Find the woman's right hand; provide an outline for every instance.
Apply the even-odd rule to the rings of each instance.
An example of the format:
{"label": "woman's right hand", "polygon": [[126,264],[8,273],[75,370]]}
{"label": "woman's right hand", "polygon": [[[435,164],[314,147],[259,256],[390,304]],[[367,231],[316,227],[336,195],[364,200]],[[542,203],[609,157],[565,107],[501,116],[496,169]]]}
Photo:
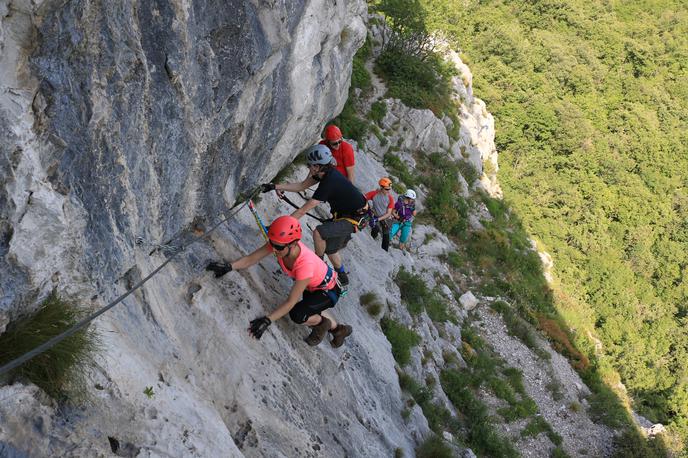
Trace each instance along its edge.
{"label": "woman's right hand", "polygon": [[231,263],[223,262],[219,262],[211,261],[206,266],[205,270],[214,272],[215,278],[218,278],[233,270]]}

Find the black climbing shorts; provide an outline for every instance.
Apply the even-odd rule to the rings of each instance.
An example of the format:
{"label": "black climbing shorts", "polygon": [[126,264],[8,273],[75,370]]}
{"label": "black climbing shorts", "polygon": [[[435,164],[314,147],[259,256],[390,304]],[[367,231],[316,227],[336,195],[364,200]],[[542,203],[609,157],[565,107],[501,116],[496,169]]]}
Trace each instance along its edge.
{"label": "black climbing shorts", "polygon": [[333,254],[344,248],[351,239],[351,235],[355,232],[355,226],[348,221],[344,220],[338,221],[328,221],[316,227],[316,228],[322,239],[326,241],[326,247],[325,254]]}
{"label": "black climbing shorts", "polygon": [[323,290],[311,291],[306,290],[303,294],[302,300],[297,303],[291,310],[289,313],[291,319],[296,323],[300,324],[305,322],[310,316],[318,314],[327,309],[334,307],[335,303],[332,298],[332,293]]}

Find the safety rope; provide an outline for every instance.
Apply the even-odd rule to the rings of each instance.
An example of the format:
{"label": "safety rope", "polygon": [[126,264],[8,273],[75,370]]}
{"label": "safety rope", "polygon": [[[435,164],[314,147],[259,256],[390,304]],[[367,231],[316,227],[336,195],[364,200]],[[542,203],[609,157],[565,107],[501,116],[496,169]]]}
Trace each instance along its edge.
{"label": "safety rope", "polygon": [[[298,206],[285,195],[283,195],[279,197],[295,209],[299,209],[300,207]],[[314,215],[310,213],[305,214],[321,222],[325,222],[329,220],[325,219],[324,219]]]}
{"label": "safety rope", "polygon": [[84,327],[89,323],[121,302],[135,291],[142,286],[154,276],[176,257],[187,249],[192,244],[206,237],[224,223],[233,217],[250,202],[249,201],[259,193],[260,188],[256,188],[243,203],[234,210],[230,211],[229,215],[214,225],[201,235],[196,236],[189,242],[183,245],[153,271],[127,291],[110,303],[92,314],[86,317],[70,328],[62,333],[50,339],[32,350],[4,365],[0,369],[0,376],[18,367],[29,360],[51,348],[66,338],[72,335]]}
{"label": "safety rope", "polygon": [[248,206],[251,211],[265,241],[268,242],[269,240],[267,235],[268,229],[264,224],[258,213],[252,200],[253,199],[249,199]]}

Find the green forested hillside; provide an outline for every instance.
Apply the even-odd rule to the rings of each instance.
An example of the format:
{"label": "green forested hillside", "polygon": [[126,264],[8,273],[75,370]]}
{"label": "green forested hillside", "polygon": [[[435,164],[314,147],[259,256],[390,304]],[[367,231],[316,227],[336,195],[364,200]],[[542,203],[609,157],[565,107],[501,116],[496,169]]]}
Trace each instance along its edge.
{"label": "green forested hillside", "polygon": [[476,95],[484,99],[496,119],[497,145],[500,155],[500,178],[506,198],[532,235],[554,257],[558,308],[579,337],[578,345],[596,353],[586,330],[591,330],[603,343],[597,362],[612,382],[616,371],[634,399],[636,409],[653,420],[668,424],[685,439],[688,435],[688,3],[679,1],[612,1],[554,0],[500,1],[426,0],[424,4],[434,28],[443,30],[460,47],[473,72]]}

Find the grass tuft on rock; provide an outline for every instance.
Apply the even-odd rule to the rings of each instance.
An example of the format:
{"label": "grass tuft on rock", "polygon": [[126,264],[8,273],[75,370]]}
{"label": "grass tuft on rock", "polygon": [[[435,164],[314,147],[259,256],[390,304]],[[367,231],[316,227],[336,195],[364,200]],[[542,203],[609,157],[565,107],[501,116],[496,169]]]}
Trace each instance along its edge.
{"label": "grass tuft on rock", "polygon": [[[42,389],[50,396],[59,401],[77,398],[85,392],[87,382],[86,378],[87,368],[93,364],[93,358],[99,347],[99,339],[95,330],[90,326],[76,332],[45,352],[37,356],[10,372],[9,376],[10,380],[28,380]],[[59,297],[56,293],[52,293],[41,305],[36,313],[10,324],[4,334],[0,335],[0,366],[8,363],[42,344],[51,338],[63,332],[85,317],[86,311],[75,306]]]}
{"label": "grass tuft on rock", "polygon": [[457,322],[456,317],[448,310],[446,298],[439,291],[428,288],[423,279],[419,276],[409,272],[402,268],[396,275],[395,280],[400,290],[402,301],[406,304],[407,308],[412,315],[419,315],[424,309],[433,321],[438,322],[450,321]]}
{"label": "grass tuft on rock", "polygon": [[410,350],[421,342],[420,336],[400,323],[392,319],[386,317],[381,320],[381,325],[383,332],[392,346],[392,354],[399,365],[403,366],[410,361]]}
{"label": "grass tuft on rock", "polygon": [[454,455],[451,448],[439,437],[434,435],[424,441],[416,450],[416,458],[452,458]]}
{"label": "grass tuft on rock", "polygon": [[375,292],[370,291],[361,295],[359,299],[361,305],[366,308],[369,314],[373,317],[378,316],[381,312],[383,308],[383,305]]}

